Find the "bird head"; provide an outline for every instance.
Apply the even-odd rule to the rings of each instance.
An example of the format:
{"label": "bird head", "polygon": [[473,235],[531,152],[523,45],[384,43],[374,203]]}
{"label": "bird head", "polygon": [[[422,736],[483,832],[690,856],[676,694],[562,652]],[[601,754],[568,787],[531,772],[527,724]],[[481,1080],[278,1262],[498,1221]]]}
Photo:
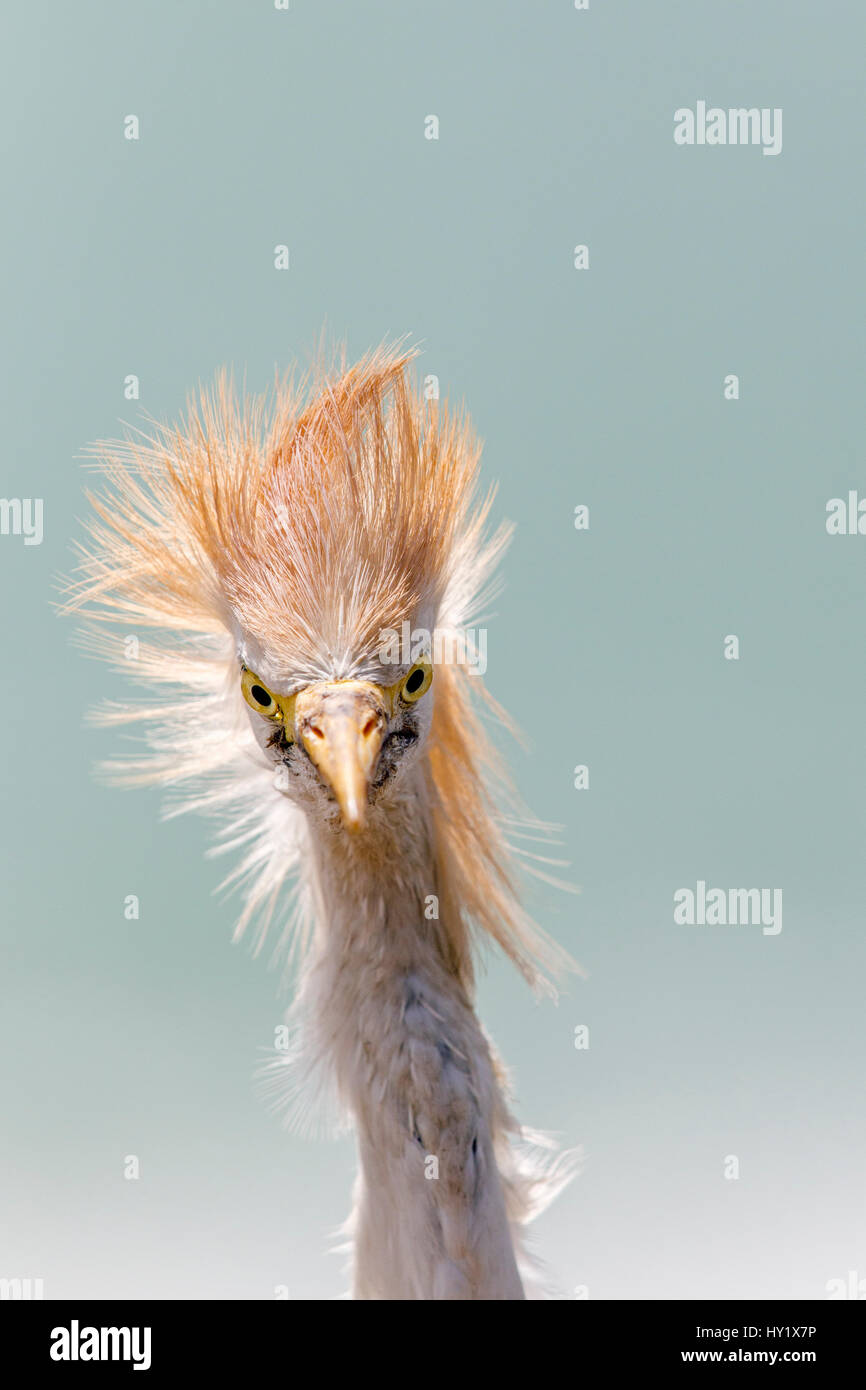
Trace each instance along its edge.
{"label": "bird head", "polygon": [[[247,885],[238,933],[255,914],[261,943],[282,887],[301,869],[316,834],[332,831],[366,853],[391,814],[391,834],[381,834],[373,860],[382,874],[399,874],[399,837],[421,811],[441,893],[456,907],[447,914],[458,971],[470,978],[470,929],[493,936],[533,980],[546,950],[523,914],[511,883],[512,859],[499,822],[506,788],[474,708],[484,683],[439,654],[438,637],[461,650],[495,590],[495,572],[511,528],[487,531],[493,492],[478,497],[480,445],[465,414],[419,391],[407,375],[414,351],[382,346],[353,365],[319,363],[299,386],[288,376],[269,397],[239,397],[227,373],[191,400],[186,418],[92,446],[108,485],[94,497],[79,579],[69,584],[67,609],[90,617],[85,644],[151,692],[150,702],[106,704],[96,717],[103,723],[133,722],[147,731],[150,751],[106,765],[119,781],[161,783],[171,788],[175,810],[198,809],[222,819],[221,848],[244,850],[240,863],[226,881]],[[414,642],[397,657],[383,649],[383,635],[410,630]],[[130,660],[127,637],[111,634],[111,624],[144,629]]]}

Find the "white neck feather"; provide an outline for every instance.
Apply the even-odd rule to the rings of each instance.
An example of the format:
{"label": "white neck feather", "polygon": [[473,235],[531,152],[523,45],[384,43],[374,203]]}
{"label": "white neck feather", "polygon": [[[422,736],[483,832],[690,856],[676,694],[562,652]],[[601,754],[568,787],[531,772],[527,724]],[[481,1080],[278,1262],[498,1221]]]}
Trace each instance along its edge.
{"label": "white neck feather", "polygon": [[449,965],[445,924],[433,914],[438,895],[432,825],[423,788],[424,769],[416,768],[403,779],[400,792],[375,808],[369,830],[357,838],[325,829],[312,841],[312,888],[317,922],[315,950],[304,982],[302,1008],[315,1033],[315,1049],[329,1057],[341,1101],[353,1114],[361,1160],[350,1227],[354,1238],[354,1297],[365,1299],[518,1299],[523,1297],[497,1155],[507,1144],[507,1117],[490,1050],[464,988]]}

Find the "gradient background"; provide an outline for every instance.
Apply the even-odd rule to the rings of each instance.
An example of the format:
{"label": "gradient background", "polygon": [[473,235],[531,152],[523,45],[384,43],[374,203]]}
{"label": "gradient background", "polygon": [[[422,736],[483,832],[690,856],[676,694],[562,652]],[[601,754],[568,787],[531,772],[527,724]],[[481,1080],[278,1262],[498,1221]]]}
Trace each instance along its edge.
{"label": "gradient background", "polygon": [[[519,1116],[586,1148],[585,1172],[536,1225],[537,1245],[567,1293],[585,1284],[592,1298],[824,1297],[828,1280],[866,1271],[863,993],[865,539],[826,535],[825,502],[866,484],[862,460],[863,5],[852,3],[606,3],[370,3],[183,0],[144,4],[105,0],[7,9],[3,87],[4,242],[3,495],[45,498],[43,546],[1,536],[3,731],[0,1276],[44,1278],[46,1296],[269,1298],[284,1283],[293,1297],[336,1297],[346,1285],[327,1235],[348,1213],[353,1147],[284,1135],[256,1094],[251,1075],[282,1013],[278,976],[230,941],[235,904],[210,897],[224,867],[202,859],[209,827],[193,818],[163,825],[157,793],[105,790],[90,773],[120,736],[81,729],[84,710],[123,681],[78,653],[50,607],[55,574],[69,570],[87,479],[75,456],[140,410],[122,397],[124,376],[139,374],[142,410],[174,417],[190,387],[230,361],[257,391],[326,328],[356,355],[388,334],[411,333],[426,346],[421,367],[469,405],[485,444],[485,476],[502,480],[497,513],[520,522],[489,640],[489,685],[530,734],[531,751],[509,750],[524,799],[544,818],[558,821],[581,897],[535,892],[533,908],[587,969],[556,1006],[535,1003],[513,970],[494,960],[481,988],[481,1014],[514,1070]],[[674,146],[673,110],[708,103],[784,108],[784,151]],[[718,887],[782,887],[784,929],[675,927],[672,893],[701,878]],[[591,531],[574,532],[575,504],[591,506]],[[572,269],[574,244],[590,245],[590,271]],[[741,400],[722,399],[726,373],[740,374]],[[573,790],[574,764],[590,765],[590,791]],[[290,245],[291,271],[273,270],[273,247]],[[726,633],[740,636],[740,662],[721,656]],[[122,138],[127,113],[141,119],[139,143]],[[122,1178],[127,1153],[141,1159],[139,1182]],[[441,119],[439,142],[423,139],[427,113]],[[128,893],[140,895],[140,921],[123,918]],[[723,1179],[725,1155],[739,1156],[740,1180]],[[572,1046],[579,1023],[591,1028],[589,1051]]]}

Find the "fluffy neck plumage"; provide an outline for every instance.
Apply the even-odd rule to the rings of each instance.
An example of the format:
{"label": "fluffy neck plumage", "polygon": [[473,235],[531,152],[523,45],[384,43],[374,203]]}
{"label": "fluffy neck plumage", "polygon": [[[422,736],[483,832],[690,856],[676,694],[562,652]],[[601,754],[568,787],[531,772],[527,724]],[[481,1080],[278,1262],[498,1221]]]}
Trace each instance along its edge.
{"label": "fluffy neck plumage", "polygon": [[523,1298],[496,1152],[505,1142],[506,1114],[489,1049],[454,961],[445,913],[450,911],[435,840],[424,765],[407,773],[397,794],[375,807],[369,830],[356,838],[326,827],[313,834],[311,873],[317,943],[304,986],[304,1011],[315,1031],[317,1048],[328,1056],[341,1102],[354,1115],[361,1165],[351,1222],[355,1254],[354,1282],[356,1298],[487,1299]]}

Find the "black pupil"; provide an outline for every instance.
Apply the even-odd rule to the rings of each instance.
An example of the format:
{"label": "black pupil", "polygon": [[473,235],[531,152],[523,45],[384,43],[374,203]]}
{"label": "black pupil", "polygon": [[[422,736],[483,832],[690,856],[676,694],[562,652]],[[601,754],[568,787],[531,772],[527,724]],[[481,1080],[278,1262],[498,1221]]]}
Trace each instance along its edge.
{"label": "black pupil", "polygon": [[412,694],[416,692],[424,682],[424,674],[423,670],[419,669],[410,674],[407,680],[405,687],[406,693]]}
{"label": "black pupil", "polygon": [[261,705],[266,706],[271,704],[272,698],[270,694],[260,685],[255,684],[250,687],[250,692],[255,701]]}

